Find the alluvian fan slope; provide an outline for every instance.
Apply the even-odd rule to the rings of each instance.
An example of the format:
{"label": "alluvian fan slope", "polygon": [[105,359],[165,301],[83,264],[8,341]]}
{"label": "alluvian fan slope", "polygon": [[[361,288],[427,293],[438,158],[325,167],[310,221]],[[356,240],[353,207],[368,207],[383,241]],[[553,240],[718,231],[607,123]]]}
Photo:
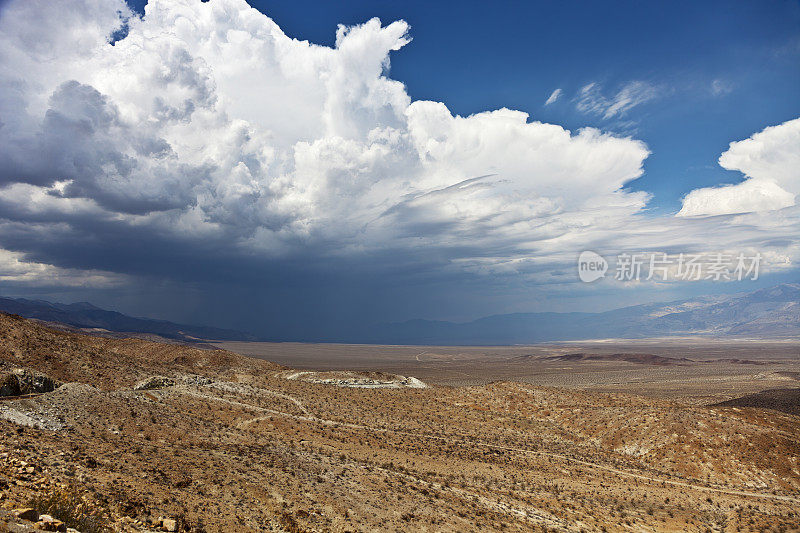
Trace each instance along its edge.
{"label": "alluvian fan slope", "polygon": [[409,377],[377,373],[304,373],[228,352],[137,340],[102,338],[54,330],[18,317],[0,314],[0,366],[4,398],[0,405],[0,531],[17,531],[38,522],[40,528],[72,527],[80,531],[603,531],[787,531],[800,526],[800,416],[755,407],[691,406],[629,395],[588,393],[505,382],[473,387],[431,387]]}

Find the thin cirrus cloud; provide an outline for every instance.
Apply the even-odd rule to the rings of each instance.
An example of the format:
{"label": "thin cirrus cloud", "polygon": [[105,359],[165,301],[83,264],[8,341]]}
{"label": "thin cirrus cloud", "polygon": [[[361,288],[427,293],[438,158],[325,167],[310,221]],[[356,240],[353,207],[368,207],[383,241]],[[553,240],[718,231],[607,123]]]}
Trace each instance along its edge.
{"label": "thin cirrus cloud", "polygon": [[556,88],[550,95],[545,102],[545,106],[551,105],[552,104],[559,100],[562,95],[563,95],[563,90],[560,88]]}
{"label": "thin cirrus cloud", "polygon": [[[391,53],[410,43],[405,21],[384,25],[377,19],[338,29],[334,48],[289,38],[273,20],[239,0],[150,0],[141,19],[120,0],[68,0],[46,3],[17,0],[5,5],[0,24],[0,244],[18,279],[34,280],[45,264],[71,278],[81,270],[116,282],[149,276],[186,280],[251,279],[267,272],[290,276],[294,266],[351,272],[353,267],[472,276],[502,273],[547,282],[583,249],[618,251],[619,246],[704,248],[711,233],[720,247],[755,246],[744,233],[774,236],[776,258],[797,253],[793,247],[780,245],[798,229],[798,216],[785,212],[780,219],[755,214],[710,220],[702,217],[652,217],[645,214],[649,195],[624,188],[641,175],[649,150],[644,142],[587,128],[572,132],[560,126],[533,121],[523,112],[502,108],[465,117],[454,115],[443,102],[412,101],[402,83],[387,77]],[[658,96],[657,87],[637,80],[606,97],[596,83],[581,88],[577,108],[611,119]],[[731,147],[720,163],[752,176],[772,173],[767,163],[773,142],[797,141],[759,136],[747,151],[764,154],[764,165],[749,168]],[[108,40],[127,24],[127,36],[111,44]],[[33,265],[29,279],[18,273],[26,260]],[[563,93],[557,88],[546,101],[555,102]],[[684,204],[683,214],[704,214]],[[783,177],[771,177],[779,188],[785,185]]]}
{"label": "thin cirrus cloud", "polygon": [[727,81],[720,79],[713,79],[710,85],[710,91],[712,95],[716,97],[723,96],[732,93],[734,88],[733,84]]}
{"label": "thin cirrus cloud", "polygon": [[624,115],[631,109],[659,97],[660,91],[658,87],[646,81],[634,80],[625,84],[616,92],[609,96],[604,95],[602,86],[597,82],[589,83],[580,89],[575,99],[577,109],[582,112],[599,115],[606,119]]}

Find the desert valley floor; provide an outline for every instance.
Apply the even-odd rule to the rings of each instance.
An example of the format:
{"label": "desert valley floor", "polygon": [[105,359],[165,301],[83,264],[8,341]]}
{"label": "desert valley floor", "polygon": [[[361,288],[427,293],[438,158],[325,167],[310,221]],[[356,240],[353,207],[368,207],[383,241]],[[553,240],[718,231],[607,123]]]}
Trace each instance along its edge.
{"label": "desert valley floor", "polygon": [[216,349],[63,332],[17,317],[0,314],[0,369],[6,393],[0,405],[0,532],[73,527],[80,531],[669,531],[800,531],[800,343],[793,341],[760,342],[683,339],[514,347],[425,347],[226,343]]}
{"label": "desert valley floor", "polygon": [[745,339],[730,340],[713,338],[662,338],[658,339],[590,341],[534,346],[461,346],[457,347],[235,342],[216,343],[217,347],[299,369],[380,371],[414,376],[431,385],[450,386],[485,385],[495,381],[517,381],[539,386],[558,387],[600,392],[623,392],[700,404],[707,404],[773,388],[792,388],[798,386],[800,363],[800,339],[769,341]]}

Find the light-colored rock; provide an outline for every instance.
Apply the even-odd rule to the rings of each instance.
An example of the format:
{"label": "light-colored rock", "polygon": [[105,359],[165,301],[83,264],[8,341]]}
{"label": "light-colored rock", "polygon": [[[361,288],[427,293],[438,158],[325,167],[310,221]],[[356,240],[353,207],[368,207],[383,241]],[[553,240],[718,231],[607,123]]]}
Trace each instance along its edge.
{"label": "light-colored rock", "polygon": [[163,530],[170,532],[177,532],[177,524],[176,520],[169,518],[161,518],[161,526]]}
{"label": "light-colored rock", "polygon": [[67,529],[66,525],[60,520],[56,519],[49,515],[41,515],[38,522],[36,523],[36,527],[44,531],[55,532],[61,532],[65,533]]}
{"label": "light-colored rock", "polygon": [[40,413],[30,410],[26,410],[21,407],[18,408],[11,405],[6,405],[0,404],[0,419],[4,419],[21,426],[24,426],[57,431],[63,428],[63,424],[54,417],[46,416]]}

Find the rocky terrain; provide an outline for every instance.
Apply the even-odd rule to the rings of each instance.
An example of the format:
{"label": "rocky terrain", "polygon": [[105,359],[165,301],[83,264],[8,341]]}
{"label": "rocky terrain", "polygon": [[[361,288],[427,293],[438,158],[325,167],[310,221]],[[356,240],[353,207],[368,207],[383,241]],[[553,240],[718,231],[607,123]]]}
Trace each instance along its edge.
{"label": "rocky terrain", "polygon": [[504,381],[471,387],[345,386],[336,380],[369,380],[390,384],[408,377],[354,373],[346,375],[307,374],[314,379],[287,379],[296,370],[229,352],[140,340],[104,338],[54,330],[19,317],[0,315],[0,371],[12,388],[0,403],[0,531],[74,530],[81,531],[222,531],[789,531],[800,529],[800,416],[760,407],[690,405],[626,394],[579,391]]}
{"label": "rocky terrain", "polygon": [[324,372],[314,371],[288,371],[283,373],[275,374],[290,380],[299,380],[311,383],[326,384],[346,387],[377,388],[425,388],[427,384],[416,378],[382,372],[328,371]]}

